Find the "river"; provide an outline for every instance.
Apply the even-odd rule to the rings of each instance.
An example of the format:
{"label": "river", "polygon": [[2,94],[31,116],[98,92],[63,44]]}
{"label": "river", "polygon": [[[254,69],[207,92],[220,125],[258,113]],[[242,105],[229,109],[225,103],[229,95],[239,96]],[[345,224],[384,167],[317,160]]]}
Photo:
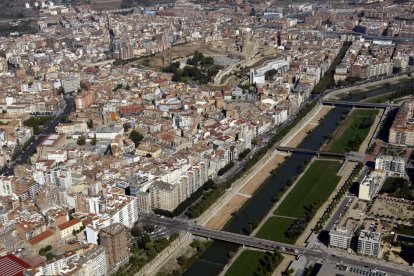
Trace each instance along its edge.
{"label": "river", "polygon": [[[346,96],[341,99],[343,100],[357,102],[361,101],[365,99],[374,97],[401,89],[408,88],[413,86],[413,81],[411,80],[405,80],[400,82],[394,83],[390,85],[381,85],[380,87],[364,92],[349,94]],[[354,90],[358,90],[357,86]],[[374,83],[373,86],[375,86]]]}
{"label": "river", "polygon": [[[291,177],[298,175],[297,170],[305,161],[311,159],[313,155],[301,154],[292,154],[280,167],[270,180],[263,184],[253,197],[248,201],[226,227],[226,231],[237,233],[246,234],[245,230],[248,224],[254,221],[260,222],[269,211],[274,204],[273,199],[277,194],[286,184]],[[211,245],[183,275],[217,275],[227,263],[228,259],[228,253],[237,251],[238,245],[219,241],[214,241]],[[299,148],[318,150],[325,141],[326,136],[334,132],[338,125],[342,120],[342,114],[350,108],[339,107],[333,109],[326,115],[315,129],[305,139],[300,145]]]}
{"label": "river", "polygon": [[[299,154],[292,154],[280,167],[270,180],[263,184],[253,197],[242,207],[226,226],[226,231],[237,233],[246,234],[245,230],[248,224],[254,221],[260,222],[274,205],[273,199],[277,194],[286,184],[291,177],[298,175],[297,170],[305,161],[311,159],[313,155]],[[239,246],[235,244],[219,241],[214,241],[211,245],[184,274],[188,276],[216,275],[220,273],[228,261],[229,252],[235,252]],[[343,119],[342,115],[351,109],[346,107],[335,107],[320,122],[319,124],[305,139],[298,147],[305,149],[318,150],[326,140],[327,135],[332,134]],[[390,92],[391,87],[385,85],[372,90],[356,94],[349,95],[343,98],[344,100],[357,102],[367,98],[373,97]],[[389,118],[385,121],[378,137],[387,140],[390,125],[395,116],[396,111],[389,112]],[[411,82],[401,82],[392,86],[392,90],[412,86]]]}

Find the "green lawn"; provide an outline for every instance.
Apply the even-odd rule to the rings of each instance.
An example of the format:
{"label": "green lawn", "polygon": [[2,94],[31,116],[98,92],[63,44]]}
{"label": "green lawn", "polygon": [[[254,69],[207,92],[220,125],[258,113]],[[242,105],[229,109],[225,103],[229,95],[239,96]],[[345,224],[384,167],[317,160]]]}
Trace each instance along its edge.
{"label": "green lawn", "polygon": [[315,160],[309,167],[280,205],[275,212],[276,215],[286,216],[298,218],[304,217],[307,213],[306,208],[316,201],[318,207],[324,203],[334,190],[341,178],[342,177],[336,175],[342,164],[337,161],[319,160]]}
{"label": "green lawn", "polygon": [[260,259],[264,258],[264,257],[266,253],[264,252],[255,251],[251,250],[244,250],[240,255],[233,263],[231,266],[225,274],[225,276],[229,276],[250,275],[254,275],[254,274],[257,270],[260,265]]}
{"label": "green lawn", "polygon": [[256,235],[256,237],[285,243],[294,244],[294,243],[296,239],[285,236],[285,232],[287,231],[291,224],[293,224],[295,220],[293,219],[286,218],[280,217],[270,217],[263,225],[260,229]]}
{"label": "green lawn", "polygon": [[389,101],[392,96],[392,93],[386,93],[386,94],[374,97],[372,97],[368,99],[365,101],[363,102],[372,103],[384,103],[388,101]]}
{"label": "green lawn", "polygon": [[341,125],[336,133],[332,139],[324,149],[326,151],[338,153],[344,153],[348,151],[357,151],[364,140],[367,136],[370,130],[371,126],[367,127],[361,127],[362,123],[372,117],[372,123],[375,116],[378,114],[379,110],[355,109],[350,113]]}

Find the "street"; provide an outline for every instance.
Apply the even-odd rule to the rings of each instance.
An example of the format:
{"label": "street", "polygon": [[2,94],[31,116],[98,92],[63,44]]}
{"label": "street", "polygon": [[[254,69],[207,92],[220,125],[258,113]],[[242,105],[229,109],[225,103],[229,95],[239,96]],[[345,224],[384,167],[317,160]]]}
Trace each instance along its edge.
{"label": "street", "polygon": [[26,163],[28,159],[32,156],[35,151],[36,147],[41,143],[46,136],[54,131],[56,126],[60,123],[63,118],[71,113],[73,106],[72,97],[67,97],[69,98],[65,98],[66,106],[62,113],[58,115],[53,117],[53,118],[44,129],[44,131],[40,134],[36,135],[34,141],[30,143],[16,159],[15,161],[10,163],[10,165],[6,171],[3,175],[10,176],[14,174],[14,169],[15,165]]}
{"label": "street", "polygon": [[329,248],[325,249],[318,246],[311,248],[309,248],[262,239],[251,236],[217,230],[197,225],[196,225],[191,221],[183,219],[177,219],[163,218],[159,216],[149,215],[145,215],[141,217],[140,221],[145,224],[152,224],[162,226],[168,228],[171,232],[187,231],[194,235],[238,244],[259,249],[272,251],[276,250],[281,253],[299,256],[303,255],[310,258],[317,258],[327,260],[333,262],[359,266],[364,266],[378,269],[383,271],[395,273],[401,275],[413,275],[414,269],[407,266],[397,266],[387,263],[380,259],[375,259],[356,255],[352,255],[344,252],[338,253]]}

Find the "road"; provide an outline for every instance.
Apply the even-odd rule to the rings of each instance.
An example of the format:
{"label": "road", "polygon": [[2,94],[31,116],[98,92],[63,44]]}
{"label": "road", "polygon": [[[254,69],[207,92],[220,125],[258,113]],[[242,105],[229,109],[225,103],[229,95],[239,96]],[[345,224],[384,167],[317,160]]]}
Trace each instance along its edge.
{"label": "road", "polygon": [[342,200],[341,204],[334,214],[332,215],[330,220],[323,230],[325,230],[329,232],[337,223],[337,221],[347,210],[348,209],[353,197],[352,196],[352,195],[348,193]]}
{"label": "road", "polygon": [[15,161],[11,163],[11,164],[3,175],[10,176],[14,174],[14,169],[15,165],[22,164],[26,162],[31,156],[35,151],[36,147],[40,144],[47,135],[54,132],[55,128],[62,120],[65,116],[69,115],[73,108],[73,102],[71,97],[67,97],[69,98],[65,98],[66,106],[62,112],[56,116],[54,116],[52,120],[48,123],[43,132],[35,137],[34,141],[17,157]]}
{"label": "road", "polygon": [[400,266],[398,267],[392,264],[389,264],[379,259],[375,259],[358,256],[345,253],[341,253],[341,256],[337,256],[328,251],[318,247],[314,248],[309,248],[262,239],[251,236],[217,230],[197,225],[191,221],[183,219],[173,219],[150,215],[143,215],[140,220],[145,224],[153,224],[165,227],[171,230],[177,231],[187,231],[194,235],[229,242],[259,249],[272,251],[276,250],[282,253],[298,256],[302,255],[313,258],[320,258],[334,262],[364,267],[365,266],[400,275],[413,275],[414,269],[407,266]]}
{"label": "road", "polygon": [[176,231],[187,231],[194,235],[239,244],[265,250],[277,250],[286,254],[297,255],[301,254],[306,249],[302,247],[258,238],[251,236],[245,235],[213,229],[197,225],[190,221],[165,218],[149,215],[142,218],[143,223],[153,224],[165,227],[169,229],[173,229]]}

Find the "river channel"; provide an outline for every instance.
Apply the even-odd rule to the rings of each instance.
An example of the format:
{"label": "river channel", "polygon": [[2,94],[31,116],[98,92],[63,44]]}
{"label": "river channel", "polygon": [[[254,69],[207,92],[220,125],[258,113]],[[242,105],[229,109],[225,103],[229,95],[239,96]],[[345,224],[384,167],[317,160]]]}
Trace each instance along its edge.
{"label": "river channel", "polygon": [[[266,182],[232,219],[227,226],[226,231],[237,233],[245,234],[245,230],[248,224],[254,221],[260,222],[272,207],[274,203],[273,199],[277,194],[286,184],[291,177],[298,175],[297,170],[305,161],[311,159],[313,155],[301,154],[292,154],[280,167],[270,180]],[[185,275],[217,275],[227,263],[228,259],[228,255],[231,251],[235,252],[238,246],[230,243],[218,241],[214,241],[212,245],[208,248],[186,272]],[[338,107],[333,109],[322,119],[320,123],[306,138],[300,145],[299,148],[307,149],[318,150],[325,141],[327,135],[332,134],[342,120],[344,112],[349,108],[342,107]]]}
{"label": "river channel", "polygon": [[[365,92],[350,94],[349,94],[341,99],[349,101],[357,102],[361,101],[365,99],[375,97],[384,94],[402,89],[408,88],[413,86],[413,81],[411,80],[406,80],[400,82],[394,83],[390,85],[383,85],[381,86]],[[356,91],[359,88],[355,88]]]}
{"label": "river channel", "polygon": [[[254,221],[260,222],[272,207],[275,204],[273,200],[277,194],[286,184],[291,177],[298,175],[298,168],[307,160],[311,159],[313,155],[299,154],[292,154],[280,167],[270,180],[263,184],[262,186],[248,202],[239,210],[226,227],[226,231],[237,233],[244,234],[248,224]],[[184,274],[185,276],[195,275],[199,276],[206,275],[216,275],[220,273],[228,261],[229,252],[235,252],[240,245],[219,241],[214,241],[211,245]],[[336,107],[329,112],[320,122],[318,126],[312,131],[298,147],[305,149],[318,150],[325,141],[327,136],[333,133],[342,120],[344,119],[343,114],[351,109],[346,107]],[[367,98],[374,97],[385,93],[390,92],[391,88],[384,85],[373,90],[366,92],[345,96],[343,100],[353,101],[357,102]],[[379,136],[387,136],[390,125],[396,113],[395,111],[388,114],[391,115],[385,123]],[[409,82],[403,82],[392,86],[392,90],[402,88],[408,87],[413,84]]]}

